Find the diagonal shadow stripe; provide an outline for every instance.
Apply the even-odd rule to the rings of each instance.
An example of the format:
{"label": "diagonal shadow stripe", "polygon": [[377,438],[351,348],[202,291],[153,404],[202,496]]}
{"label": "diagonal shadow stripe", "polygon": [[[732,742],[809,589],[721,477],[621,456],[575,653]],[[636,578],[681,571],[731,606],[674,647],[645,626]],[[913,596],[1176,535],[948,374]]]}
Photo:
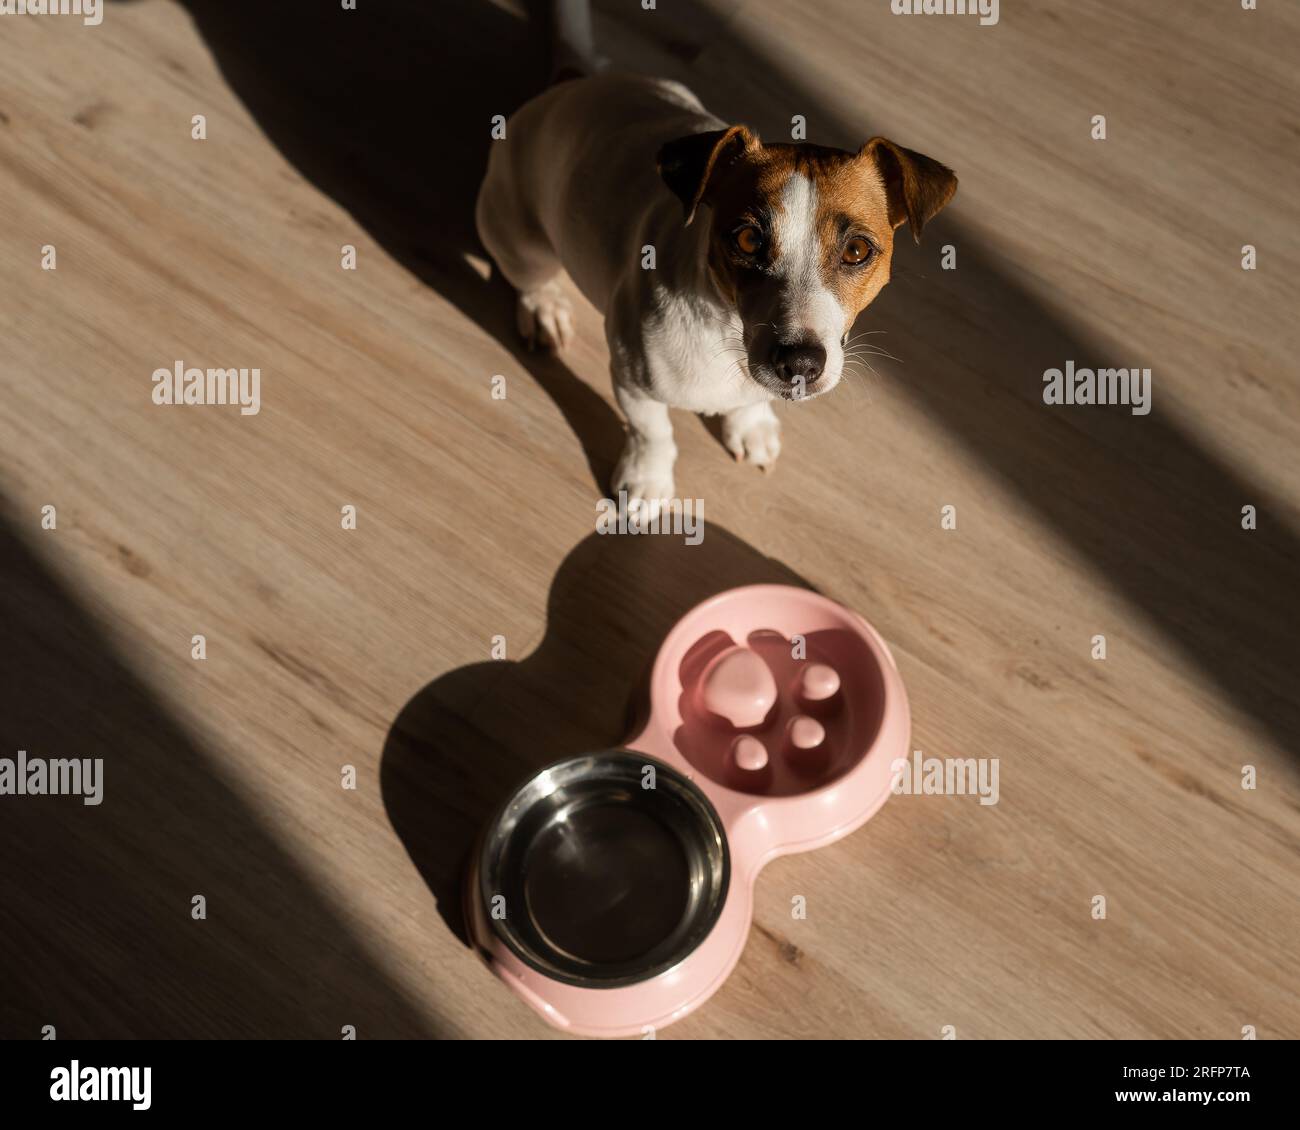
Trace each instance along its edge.
{"label": "diagonal shadow stripe", "polygon": [[[40,1039],[43,1026],[54,1025],[58,1038],[340,1038],[343,1025],[354,1024],[361,1036],[428,1037],[440,1034],[386,974],[371,947],[356,935],[248,806],[225,783],[214,761],[139,678],[76,596],[20,537],[8,502],[0,499],[0,706],[6,759],[25,749],[31,758],[104,758],[102,804],[87,807],[77,797],[0,796],[0,969],[0,1038]],[[208,920],[191,920],[191,898],[199,893],[207,899]]]}
{"label": "diagonal shadow stripe", "polygon": [[[1061,542],[1077,553],[1233,705],[1293,754],[1300,751],[1300,716],[1291,687],[1300,656],[1293,629],[1299,621],[1300,543],[1263,484],[1248,482],[1158,407],[1147,418],[1095,407],[1085,423],[1041,404],[1041,373],[1070,359],[1099,365],[1131,353],[1069,326],[1016,278],[1016,269],[958,223],[941,215],[926,237],[961,242],[961,270],[927,272],[920,253],[900,239],[893,283],[865,315],[908,360],[907,393],[997,476]],[[322,19],[294,0],[256,9],[209,0],[184,0],[228,80],[273,141],[306,176],[346,207],[394,256],[473,320],[515,347],[509,295],[482,283],[464,264],[465,253],[482,254],[472,227],[472,206],[489,145],[485,124],[493,114],[508,114],[546,81],[545,36],[536,25],[485,2],[459,4],[454,19],[415,0],[393,0],[358,38],[337,16]],[[831,132],[820,141],[856,148],[872,129],[816,96],[799,78],[799,60],[774,56],[736,20],[708,6],[665,7],[646,25],[661,29],[654,49],[689,61],[706,42],[711,62],[690,79],[707,104],[725,116],[754,121],[756,105],[797,108]],[[618,450],[622,427],[602,399],[559,362],[516,354],[560,407],[583,446],[599,485]],[[634,67],[648,51],[627,34],[620,39],[616,62]],[[1252,534],[1240,527],[1241,506],[1254,503],[1264,519]]]}
{"label": "diagonal shadow stripe", "polygon": [[[997,477],[1062,542],[1088,562],[1096,576],[1125,600],[1135,617],[1145,619],[1233,706],[1293,755],[1300,754],[1300,710],[1293,687],[1300,656],[1295,627],[1300,623],[1300,540],[1269,485],[1245,479],[1157,405],[1149,416],[1133,416],[1125,406],[1084,408],[1082,416],[1044,405],[1042,374],[1072,358],[1080,365],[1149,365],[1159,372],[1161,360],[1131,346],[1086,335],[1051,312],[1041,298],[1018,281],[1019,270],[961,224],[941,215],[926,232],[926,251],[903,239],[896,244],[894,280],[859,323],[886,330],[889,347],[908,362],[903,390]],[[726,25],[728,41],[697,84],[717,108],[740,121],[747,109],[736,102],[749,77],[725,71],[729,59],[750,59],[752,74],[763,75],[768,107],[780,100],[770,126],[788,128],[790,107],[800,107],[829,132],[827,142],[855,150],[873,129],[816,96],[788,60],[773,58],[738,20]],[[960,270],[936,271],[937,245],[960,243]],[[1262,517],[1257,531],[1242,530],[1242,506],[1252,503]],[[1051,594],[1026,594],[1025,600],[1050,602]]]}

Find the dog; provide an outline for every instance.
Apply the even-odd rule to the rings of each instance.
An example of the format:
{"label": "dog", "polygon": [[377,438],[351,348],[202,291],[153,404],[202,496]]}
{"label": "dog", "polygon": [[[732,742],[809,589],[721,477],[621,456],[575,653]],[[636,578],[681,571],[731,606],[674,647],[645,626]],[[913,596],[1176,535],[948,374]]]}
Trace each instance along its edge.
{"label": "dog", "polygon": [[905,222],[918,242],[925,224],[953,198],[958,179],[940,162],[876,136],[855,152],[804,143],[765,143],[746,125],[729,125],[710,114],[686,87],[674,81],[608,71],[561,81],[516,111],[493,146],[476,205],[476,230],[499,271],[517,292],[518,328],[529,344],[562,351],[574,334],[573,311],[559,280],[563,270],[604,317],[615,396],[627,422],[626,441],[610,485],[615,497],[626,491],[628,512],[657,513],[661,502],[675,497],[672,407],[720,417],[722,443],[735,458],[769,470],[780,453],[781,435],[773,401],[811,399],[831,391],[842,378],[850,326],[889,281],[894,232]]}

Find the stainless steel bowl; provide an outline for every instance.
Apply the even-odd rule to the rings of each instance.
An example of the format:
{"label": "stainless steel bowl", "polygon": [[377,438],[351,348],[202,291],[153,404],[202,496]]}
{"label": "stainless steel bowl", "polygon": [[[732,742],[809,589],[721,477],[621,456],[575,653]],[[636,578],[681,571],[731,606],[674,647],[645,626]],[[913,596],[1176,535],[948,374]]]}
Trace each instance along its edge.
{"label": "stainless steel bowl", "polygon": [[[705,939],[720,915],[728,890],[730,867],[725,835],[714,808],[698,787],[662,762],[628,750],[611,750],[561,761],[537,773],[506,802],[486,831],[480,850],[478,892],[493,930],[523,961],[553,979],[588,987],[611,988],[649,979],[677,964]],[[646,767],[654,768],[654,788],[643,787]]]}

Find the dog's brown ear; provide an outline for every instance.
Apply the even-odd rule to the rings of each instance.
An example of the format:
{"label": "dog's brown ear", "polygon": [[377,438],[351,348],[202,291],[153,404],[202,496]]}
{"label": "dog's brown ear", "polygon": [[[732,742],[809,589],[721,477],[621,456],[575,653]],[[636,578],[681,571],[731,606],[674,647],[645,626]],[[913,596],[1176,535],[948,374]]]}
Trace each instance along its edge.
{"label": "dog's brown ear", "polygon": [[710,181],[740,156],[759,147],[758,139],[742,124],[726,129],[691,135],[663,144],[657,155],[657,168],[664,181],[683,203],[686,226],[691,223],[699,205],[705,198]]}
{"label": "dog's brown ear", "polygon": [[864,145],[858,156],[874,160],[884,180],[889,202],[890,221],[895,229],[906,221],[910,226],[914,239],[919,243],[924,225],[949,203],[956,191],[958,182],[952,170],[925,155],[902,147],[882,137],[875,137]]}

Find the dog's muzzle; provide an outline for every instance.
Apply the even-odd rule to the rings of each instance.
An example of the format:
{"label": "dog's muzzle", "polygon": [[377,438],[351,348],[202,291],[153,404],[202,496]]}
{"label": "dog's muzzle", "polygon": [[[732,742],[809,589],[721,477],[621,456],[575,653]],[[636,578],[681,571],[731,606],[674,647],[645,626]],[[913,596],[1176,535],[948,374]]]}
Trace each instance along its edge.
{"label": "dog's muzzle", "polygon": [[800,342],[788,345],[778,343],[773,349],[769,361],[770,367],[780,380],[790,385],[807,387],[819,378],[824,371],[827,355],[825,348],[816,342]]}

